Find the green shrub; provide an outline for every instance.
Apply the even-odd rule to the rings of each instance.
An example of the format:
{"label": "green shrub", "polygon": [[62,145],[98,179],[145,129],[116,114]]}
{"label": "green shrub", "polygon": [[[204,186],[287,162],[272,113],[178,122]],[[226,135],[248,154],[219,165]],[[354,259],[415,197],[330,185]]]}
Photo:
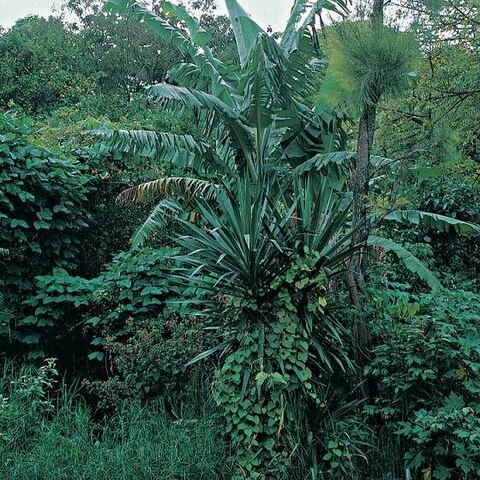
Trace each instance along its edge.
{"label": "green shrub", "polygon": [[[479,204],[480,188],[475,181],[466,179],[458,174],[445,176],[440,180],[421,183],[420,198],[420,208],[424,210],[478,224],[480,223],[480,208]],[[446,233],[428,232],[431,238],[430,242],[434,248],[435,257],[448,269],[463,276],[469,275],[474,277],[480,273],[480,244],[478,236],[461,236],[454,232]]]}
{"label": "green shrub", "polygon": [[167,258],[176,251],[171,249],[155,250],[147,248],[139,251],[120,253],[98,277],[90,279],[70,275],[66,270],[56,269],[50,274],[36,277],[36,294],[24,301],[24,307],[31,313],[19,322],[21,326],[28,325],[31,329],[35,328],[35,337],[38,347],[46,344],[53,335],[65,337],[72,328],[83,329],[90,337],[95,350],[90,355],[90,359],[104,360],[102,350],[108,336],[113,336],[118,339],[127,339],[134,329],[133,322],[140,324],[144,320],[155,318],[167,311],[165,301],[170,291],[171,283],[166,272]]}
{"label": "green shrub", "polygon": [[[31,356],[62,353],[62,365],[74,366],[74,361],[87,355],[94,370],[90,372],[89,388],[99,396],[103,407],[114,407],[121,398],[144,399],[164,394],[173,402],[185,388],[189,388],[191,372],[185,366],[194,356],[210,346],[212,335],[203,333],[203,323],[197,317],[185,315],[169,272],[172,264],[171,257],[178,251],[170,248],[154,249],[146,247],[140,250],[120,253],[98,277],[90,279],[69,275],[65,270],[55,269],[52,274],[37,277],[37,294],[24,301],[24,309],[31,313],[19,321],[20,328],[27,327],[37,341],[32,347]],[[109,380],[101,380],[107,372]],[[85,344],[86,338],[91,344]]]}
{"label": "green shrub", "polygon": [[[0,282],[8,303],[13,304],[28,296],[34,286],[34,278],[38,275],[46,274],[56,267],[71,268],[75,266],[80,242],[78,234],[86,225],[87,216],[83,206],[90,189],[91,176],[82,165],[61,155],[55,151],[39,147],[31,137],[32,132],[26,122],[8,114],[0,114],[0,244],[9,252],[0,259],[2,272]],[[37,339],[28,329],[18,330],[14,322],[2,322],[0,326],[0,336],[30,344],[36,343]]]}
{"label": "green shrub", "polygon": [[77,35],[65,27],[59,18],[51,17],[47,19],[33,16],[21,19],[8,31],[0,36],[0,53],[2,60],[2,67],[0,71],[0,105],[4,107],[13,104],[28,112],[43,112],[59,106],[78,101],[80,97],[92,91],[95,87],[95,73],[89,64],[89,57],[79,44]]}
{"label": "green shrub", "polygon": [[475,479],[480,477],[480,351],[478,347],[480,340],[480,295],[465,291],[436,293],[415,297],[397,290],[385,305],[377,305],[377,312],[383,312],[374,328],[380,341],[373,351],[373,358],[365,373],[377,381],[379,392],[373,403],[368,406],[368,412],[383,419],[391,433],[399,436],[405,449],[405,462],[414,470],[435,479]]}

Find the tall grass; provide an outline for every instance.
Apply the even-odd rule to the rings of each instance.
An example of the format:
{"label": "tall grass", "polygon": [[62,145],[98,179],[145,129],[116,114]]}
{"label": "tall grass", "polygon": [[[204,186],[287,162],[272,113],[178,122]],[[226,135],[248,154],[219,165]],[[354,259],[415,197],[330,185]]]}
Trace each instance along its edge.
{"label": "tall grass", "polygon": [[[0,383],[0,425],[0,479],[5,480],[73,480],[210,480],[230,478],[227,459],[228,454],[220,436],[214,419],[205,414],[197,418],[174,420],[169,418],[160,402],[145,407],[136,403],[122,404],[113,418],[99,422],[94,421],[88,408],[75,394],[64,389],[58,392],[55,399],[45,391],[30,388],[43,375],[37,370],[24,369],[12,375],[12,368],[4,368]],[[48,389],[48,382],[43,386]]]}

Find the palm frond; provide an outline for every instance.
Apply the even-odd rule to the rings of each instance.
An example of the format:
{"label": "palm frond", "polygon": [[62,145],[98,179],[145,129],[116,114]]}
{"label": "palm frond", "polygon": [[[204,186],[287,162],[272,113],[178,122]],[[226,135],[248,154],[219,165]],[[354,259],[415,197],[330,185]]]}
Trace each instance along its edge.
{"label": "palm frond", "polygon": [[213,197],[215,190],[215,186],[211,181],[188,177],[164,177],[159,179],[147,182],[141,184],[127,189],[121,192],[116,198],[116,202],[121,204],[130,203],[141,203],[145,201],[161,198],[170,197],[174,195],[190,198],[198,196],[208,199]]}

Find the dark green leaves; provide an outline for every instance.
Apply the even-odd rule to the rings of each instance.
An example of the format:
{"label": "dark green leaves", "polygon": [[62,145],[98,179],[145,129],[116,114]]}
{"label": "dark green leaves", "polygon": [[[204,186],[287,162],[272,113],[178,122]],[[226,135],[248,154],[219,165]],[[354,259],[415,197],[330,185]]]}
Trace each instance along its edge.
{"label": "dark green leaves", "polygon": [[480,234],[480,226],[454,218],[438,214],[416,210],[398,210],[385,215],[384,220],[421,226],[441,232],[447,232],[451,230],[464,234]]}

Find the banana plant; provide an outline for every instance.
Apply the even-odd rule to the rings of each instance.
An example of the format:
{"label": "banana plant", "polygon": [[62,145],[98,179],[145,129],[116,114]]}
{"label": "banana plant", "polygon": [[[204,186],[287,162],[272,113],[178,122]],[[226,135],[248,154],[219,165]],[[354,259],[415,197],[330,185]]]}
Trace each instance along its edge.
{"label": "banana plant", "polygon": [[[168,82],[148,87],[147,92],[151,99],[174,114],[193,112],[195,121],[200,130],[199,139],[191,136],[141,130],[106,130],[98,132],[114,149],[156,159],[182,167],[186,176],[160,178],[128,189],[118,197],[119,201],[139,201],[152,196],[160,201],[147,220],[134,237],[134,246],[140,245],[152,230],[165,224],[165,219],[185,209],[196,208],[194,198],[215,199],[219,191],[218,187],[232,189],[246,171],[253,182],[260,182],[265,176],[288,170],[300,179],[326,177],[338,191],[345,189],[349,166],[356,161],[356,152],[345,151],[346,135],[342,127],[342,114],[328,110],[317,111],[304,100],[321,89],[319,71],[326,62],[316,47],[315,17],[325,8],[340,14],[347,13],[347,3],[343,1],[331,2],[318,1],[311,5],[305,0],[295,1],[285,30],[278,43],[257,25],[235,0],[226,2],[237,45],[238,61],[228,66],[215,57],[208,45],[210,36],[185,9],[168,1],[164,2],[160,15],[156,15],[139,2],[131,0],[109,0],[107,7],[110,11],[133,16],[179,50],[187,60],[173,67],[168,74]],[[479,234],[478,227],[458,220],[415,210],[389,212],[382,220],[426,226],[440,230],[454,229],[463,233]],[[415,257],[406,255],[402,247],[391,241],[387,244],[383,241],[382,247],[396,254],[408,268],[421,276],[433,288],[439,288],[439,280]],[[395,167],[396,161],[372,155],[370,161],[374,170]],[[368,243],[378,245],[377,237],[372,237]]]}
{"label": "banana plant", "polygon": [[[197,20],[190,16],[184,8],[167,1],[162,4],[161,16],[154,14],[139,2],[124,0],[110,0],[106,6],[109,10],[134,16],[143,22],[166,41],[177,47],[188,60],[173,67],[167,75],[168,82],[147,87],[147,92],[151,99],[173,113],[193,112],[196,124],[200,129],[199,142],[190,136],[148,131],[104,131],[98,133],[108,138],[111,146],[124,152],[132,152],[181,166],[195,178],[230,177],[247,168],[254,179],[268,163],[299,164],[316,154],[344,148],[346,138],[341,126],[341,115],[331,112],[316,113],[304,103],[304,98],[318,89],[318,69],[322,67],[315,49],[314,17],[325,7],[340,12],[345,12],[346,6],[342,0],[335,2],[319,1],[307,8],[307,1],[297,1],[280,44],[263,31],[246,13],[235,0],[226,2],[238,47],[237,63],[226,65],[216,58],[208,46],[208,35],[204,34]],[[173,181],[167,184],[161,181],[140,187],[144,190],[157,189],[157,195],[162,189],[164,196],[181,191]],[[191,189],[197,189],[195,182],[190,182]]]}
{"label": "banana plant", "polygon": [[[134,238],[134,246],[140,245],[152,230],[165,224],[166,218],[177,215],[183,210],[196,208],[195,197],[213,201],[221,188],[234,189],[238,179],[247,172],[252,181],[259,182],[267,175],[276,175],[285,170],[298,177],[298,184],[305,175],[310,179],[327,178],[338,191],[345,190],[350,168],[356,159],[356,152],[345,151],[346,135],[342,127],[342,114],[328,110],[317,111],[304,100],[321,88],[319,71],[326,62],[316,47],[315,17],[325,8],[344,15],[348,10],[345,1],[330,2],[318,1],[312,5],[304,0],[295,1],[286,28],[278,42],[261,29],[235,0],[226,1],[239,56],[236,63],[226,65],[214,56],[208,45],[210,36],[185,9],[168,1],[163,3],[161,15],[154,14],[139,2],[131,0],[110,0],[106,5],[110,11],[132,15],[180,51],[187,60],[173,67],[168,74],[167,82],[146,88],[150,98],[172,113],[192,112],[200,133],[196,140],[193,136],[141,130],[106,130],[98,132],[115,149],[171,163],[184,169],[186,176],[165,177],[130,188],[117,197],[119,201],[139,201],[152,196],[160,201]],[[478,226],[454,219],[415,210],[391,211],[381,222],[409,223],[415,226],[423,225],[442,231],[452,229],[468,234],[479,234]],[[440,284],[436,276],[425,267],[420,260],[405,252],[402,246],[373,236],[369,242],[396,254],[408,268],[418,274],[433,288],[439,288]],[[394,168],[398,164],[390,159],[371,155],[371,169],[377,170]],[[350,194],[344,191],[345,199]]]}

